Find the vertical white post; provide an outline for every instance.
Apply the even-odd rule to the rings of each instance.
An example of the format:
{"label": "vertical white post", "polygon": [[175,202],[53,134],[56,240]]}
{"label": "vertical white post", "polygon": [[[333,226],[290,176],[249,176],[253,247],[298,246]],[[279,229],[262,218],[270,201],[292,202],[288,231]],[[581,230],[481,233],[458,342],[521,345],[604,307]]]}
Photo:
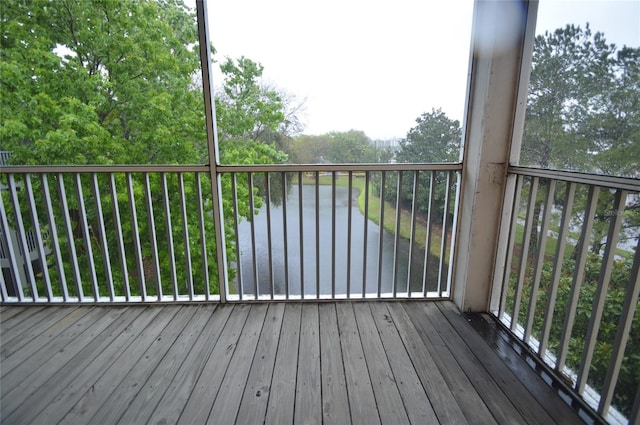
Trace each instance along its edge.
{"label": "vertical white post", "polygon": [[537,2],[522,0],[505,1],[487,0],[477,0],[475,4],[469,84],[464,124],[463,168],[461,177],[460,206],[457,226],[456,261],[454,268],[453,299],[461,310],[488,311],[490,303],[492,275],[497,251],[503,200],[505,195],[506,173],[512,154],[519,149],[533,45]]}
{"label": "vertical white post", "polygon": [[[211,45],[208,31],[209,27],[207,17],[207,4],[202,0],[196,0],[196,8],[199,38],[200,58],[201,62],[207,138],[212,196],[213,215],[215,230],[219,290],[221,302],[226,302],[228,293],[228,278],[222,202],[220,176],[217,170],[219,163],[219,156],[217,138],[217,132],[212,74],[210,67],[212,63],[211,52]],[[209,281],[204,283],[208,285]]]}

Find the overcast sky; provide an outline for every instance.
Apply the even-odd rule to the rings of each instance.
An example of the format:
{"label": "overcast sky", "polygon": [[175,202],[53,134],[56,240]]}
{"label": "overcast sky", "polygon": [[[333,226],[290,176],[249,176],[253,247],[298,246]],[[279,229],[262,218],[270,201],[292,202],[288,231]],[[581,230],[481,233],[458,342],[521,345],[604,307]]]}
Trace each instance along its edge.
{"label": "overcast sky", "polygon": [[[305,134],[320,134],[332,131],[362,130],[372,139],[402,138],[414,124],[417,117],[433,108],[441,108],[450,118],[462,120],[467,80],[473,0],[427,1],[325,0],[321,2],[302,2],[298,0],[216,0],[208,3],[212,41],[217,51],[216,60],[245,56],[264,65],[264,78],[280,88],[306,101]],[[555,0],[540,0],[537,32],[542,33],[571,23],[583,25],[588,21],[592,29],[604,32],[608,42],[640,46],[640,0],[561,1]]]}

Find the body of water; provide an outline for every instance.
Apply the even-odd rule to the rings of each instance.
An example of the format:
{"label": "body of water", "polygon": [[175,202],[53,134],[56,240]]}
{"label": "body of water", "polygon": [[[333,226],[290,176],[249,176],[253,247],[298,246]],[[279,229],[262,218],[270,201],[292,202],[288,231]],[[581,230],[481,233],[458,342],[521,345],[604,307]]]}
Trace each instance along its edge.
{"label": "body of water", "polygon": [[[243,220],[239,225],[240,276],[244,294],[255,293],[255,274],[259,294],[271,294],[273,284],[274,294],[285,295],[287,279],[290,295],[301,295],[303,282],[305,295],[315,295],[319,289],[320,294],[331,294],[334,281],[336,294],[346,294],[349,275],[351,294],[361,294],[364,282],[367,293],[377,293],[379,281],[383,292],[393,292],[394,264],[397,263],[396,278],[397,292],[406,292],[409,272],[411,276],[410,285],[412,291],[423,291],[424,251],[414,246],[411,267],[409,271],[409,241],[405,239],[399,239],[397,262],[395,260],[395,235],[383,230],[382,239],[382,253],[380,253],[380,227],[368,219],[365,244],[365,218],[357,206],[357,189],[353,190],[350,210],[348,187],[335,186],[335,244],[333,230],[334,214],[332,210],[332,186],[318,185],[318,208],[316,221],[316,194],[314,185],[302,185],[302,215],[299,209],[299,188],[295,184],[291,189],[286,202],[286,256],[288,263],[285,268],[285,224],[283,220],[283,206],[270,205],[271,251],[271,275],[269,271],[268,226],[266,202],[254,218],[256,262],[253,261],[251,227],[250,222]],[[430,270],[427,286],[430,290],[435,290],[435,277]],[[348,222],[349,210],[351,214],[351,246],[349,251],[348,237],[349,233]],[[302,245],[300,239],[300,215],[302,219]],[[237,275],[234,286],[239,287]],[[301,260],[304,276],[302,280]]]}

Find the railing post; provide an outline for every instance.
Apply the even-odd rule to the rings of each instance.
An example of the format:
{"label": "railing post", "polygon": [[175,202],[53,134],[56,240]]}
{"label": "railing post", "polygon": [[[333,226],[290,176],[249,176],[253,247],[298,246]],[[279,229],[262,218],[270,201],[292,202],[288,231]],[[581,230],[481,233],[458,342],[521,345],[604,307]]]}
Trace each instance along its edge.
{"label": "railing post", "polygon": [[460,206],[457,226],[456,261],[454,268],[453,300],[462,310],[489,311],[492,276],[497,249],[503,200],[505,191],[507,165],[520,143],[533,43],[537,2],[520,0],[507,2],[493,1],[477,1],[475,5],[469,84],[464,124],[465,134],[460,195]]}
{"label": "railing post", "polygon": [[219,155],[217,139],[217,128],[215,114],[215,107],[212,76],[210,66],[212,62],[208,26],[206,2],[202,0],[196,0],[196,6],[201,66],[207,136],[208,157],[211,185],[213,215],[215,231],[219,290],[221,302],[226,302],[228,293],[228,276],[225,243],[224,222],[221,193],[221,186],[220,175],[217,170],[219,163]]}

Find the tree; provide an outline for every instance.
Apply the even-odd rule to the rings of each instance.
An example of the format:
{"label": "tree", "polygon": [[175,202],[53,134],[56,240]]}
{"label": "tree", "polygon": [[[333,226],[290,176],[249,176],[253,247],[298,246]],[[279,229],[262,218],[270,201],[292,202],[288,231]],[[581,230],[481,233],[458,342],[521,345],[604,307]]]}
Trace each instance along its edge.
{"label": "tree", "polygon": [[[13,164],[193,164],[207,161],[205,124],[202,91],[196,81],[200,71],[195,14],[179,0],[134,0],[58,1],[35,0],[1,2],[0,101],[0,138],[3,150],[11,151]],[[262,72],[262,67],[242,57],[236,62],[229,60],[222,67],[227,79],[224,92],[233,103],[217,102],[222,112],[222,129],[235,137],[235,142],[222,136],[222,157],[227,160],[250,160],[260,163],[282,162],[287,158],[281,152],[253,141],[263,129],[277,129],[283,120],[282,104],[274,93],[255,92],[255,76]],[[183,230],[190,235],[191,253],[199,252],[198,209],[187,208],[188,229],[182,229],[181,224],[173,227],[174,241],[181,241]],[[83,234],[78,219],[78,202],[71,197],[68,202],[76,239],[62,245],[76,244],[81,263],[88,261]],[[144,267],[152,262],[147,209],[138,205],[138,231],[143,238]],[[162,182],[159,175],[149,175],[155,217],[163,217]],[[173,219],[179,223],[178,179],[168,175],[167,183]],[[158,237],[162,274],[171,267],[166,237]],[[216,278],[215,241],[210,237],[207,245],[211,278]],[[127,252],[131,252],[136,235],[130,223],[122,223]],[[120,188],[116,202],[128,205],[124,175],[118,174],[115,185]],[[187,175],[183,182],[186,199],[192,200],[197,192],[195,180]],[[247,217],[252,215],[246,194],[238,199],[238,214]],[[137,198],[141,199],[145,191],[143,176],[135,175],[132,184]],[[204,282],[202,271],[194,268],[192,278],[197,285],[209,284],[212,290],[217,290],[217,281]],[[130,257],[127,265],[134,278],[144,273],[149,281],[154,275],[140,269]],[[203,204],[210,207],[211,203],[208,176],[202,176]],[[108,213],[105,217],[109,243],[115,243],[113,218]],[[230,182],[226,179],[223,203],[230,211],[231,199]],[[91,228],[99,229],[95,209],[87,210]],[[178,265],[177,273],[182,284],[189,278],[187,268]],[[230,262],[234,257],[233,238],[228,238],[227,251]],[[103,208],[109,212],[113,201],[102,193]],[[81,176],[84,193],[90,193],[88,176]],[[168,231],[158,219],[157,235],[167,235]],[[233,217],[227,214],[226,231],[231,234]],[[69,176],[64,178],[65,187],[73,188],[75,183]],[[113,269],[116,286],[123,277]],[[239,193],[248,191],[239,179]],[[211,220],[205,221],[210,235],[212,228]],[[183,255],[176,246],[176,256]]]}

